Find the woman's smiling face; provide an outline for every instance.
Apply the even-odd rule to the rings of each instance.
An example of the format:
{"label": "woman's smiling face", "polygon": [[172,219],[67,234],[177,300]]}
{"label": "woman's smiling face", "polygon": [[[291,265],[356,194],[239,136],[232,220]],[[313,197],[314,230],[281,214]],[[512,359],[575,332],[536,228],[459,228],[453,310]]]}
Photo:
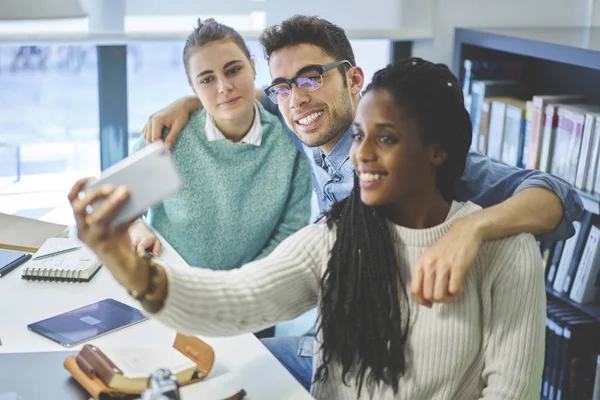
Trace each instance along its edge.
{"label": "woman's smiling face", "polygon": [[367,206],[379,206],[393,204],[408,195],[419,193],[424,190],[429,190],[436,185],[436,166],[432,160],[433,150],[432,146],[425,146],[416,120],[410,118],[387,90],[380,89],[367,92],[360,101],[353,124],[353,143],[350,155],[360,182],[361,199]]}

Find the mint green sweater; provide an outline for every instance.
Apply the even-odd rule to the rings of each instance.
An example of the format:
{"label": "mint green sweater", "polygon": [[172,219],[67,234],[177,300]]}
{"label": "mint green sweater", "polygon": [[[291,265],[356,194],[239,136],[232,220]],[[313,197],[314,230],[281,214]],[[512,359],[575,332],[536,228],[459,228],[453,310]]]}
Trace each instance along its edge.
{"label": "mint green sweater", "polygon": [[[302,154],[298,152],[278,118],[268,112],[258,104],[262,127],[262,142],[260,146],[223,140],[208,142],[205,130],[206,110],[200,110],[191,114],[188,122],[181,132],[172,150],[173,159],[183,180],[183,189],[157,206],[150,209],[148,215],[150,224],[159,232],[190,265],[225,270],[236,268],[250,261],[266,256],[285,238],[308,224],[310,215],[310,199],[312,189],[309,164]],[[135,146],[134,152],[142,148],[147,144],[142,138]]]}

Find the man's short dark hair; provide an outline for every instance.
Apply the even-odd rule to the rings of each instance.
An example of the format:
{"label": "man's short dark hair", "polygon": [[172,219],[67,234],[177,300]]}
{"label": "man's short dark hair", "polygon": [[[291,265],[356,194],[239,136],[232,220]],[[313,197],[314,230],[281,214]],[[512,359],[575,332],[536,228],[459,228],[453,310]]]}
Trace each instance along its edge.
{"label": "man's short dark hair", "polygon": [[295,15],[283,21],[280,25],[272,26],[266,29],[260,36],[259,40],[264,50],[266,59],[269,60],[273,52],[288,46],[303,44],[312,44],[318,46],[328,55],[335,59],[336,61],[347,60],[354,66],[356,65],[353,51],[347,36],[342,28],[324,19],[314,16]]}

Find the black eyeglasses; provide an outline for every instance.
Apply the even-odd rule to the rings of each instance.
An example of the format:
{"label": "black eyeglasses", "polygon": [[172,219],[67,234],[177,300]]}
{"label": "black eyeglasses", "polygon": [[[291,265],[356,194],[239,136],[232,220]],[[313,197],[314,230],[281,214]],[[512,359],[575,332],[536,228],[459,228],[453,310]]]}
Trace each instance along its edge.
{"label": "black eyeglasses", "polygon": [[290,97],[292,89],[292,84],[296,84],[298,88],[306,92],[311,92],[323,87],[323,74],[330,70],[346,64],[352,67],[352,64],[347,60],[343,60],[306,70],[302,69],[297,76],[289,80],[281,78],[279,82],[273,84],[264,90],[265,94],[270,98],[273,103],[277,104],[280,102],[288,101]]}

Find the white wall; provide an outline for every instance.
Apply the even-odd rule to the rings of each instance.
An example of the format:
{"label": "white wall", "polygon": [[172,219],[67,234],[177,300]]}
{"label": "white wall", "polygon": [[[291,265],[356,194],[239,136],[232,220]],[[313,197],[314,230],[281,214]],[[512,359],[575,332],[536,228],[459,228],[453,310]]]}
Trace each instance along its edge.
{"label": "white wall", "polygon": [[[532,27],[555,26],[587,26],[591,20],[593,0],[434,0],[432,19],[433,39],[416,42],[413,47],[413,55],[438,62],[451,63],[454,41],[454,27]],[[594,10],[596,25],[600,25],[600,10]],[[600,8],[600,0],[596,0],[596,8]]]}
{"label": "white wall", "polygon": [[0,20],[7,19],[40,19],[55,18],[59,19],[68,18],[79,18],[85,16],[84,10],[78,0],[54,0],[50,1],[44,0],[4,0],[0,2]]}
{"label": "white wall", "polygon": [[600,27],[600,0],[592,0],[593,4],[593,9],[591,21],[591,26],[596,26]]}
{"label": "white wall", "polygon": [[121,0],[103,0],[102,2],[95,0],[80,0],[88,15],[88,28],[89,32],[98,33],[122,33],[124,28],[125,3]]}
{"label": "white wall", "polygon": [[266,26],[277,24],[284,19],[296,14],[321,16],[341,26],[348,31],[350,38],[366,37],[421,37],[430,35],[431,9],[434,0],[305,0],[293,2],[284,0],[151,0],[125,0],[127,16],[162,15],[226,15],[247,15],[254,11],[266,11]]}
{"label": "white wall", "polygon": [[363,0],[306,0],[294,2],[289,2],[285,0],[266,0],[262,1],[242,0],[198,0],[194,1],[186,0],[126,0],[126,15],[172,15],[195,14],[202,15],[247,14],[253,11],[267,11],[267,26],[279,23],[284,19],[295,14],[314,15],[319,15],[341,25],[350,30],[357,29],[366,30],[379,29],[395,30],[400,24],[400,6],[403,0],[369,0],[368,3]]}
{"label": "white wall", "polygon": [[401,25],[400,21],[401,0],[346,0],[342,1],[320,0],[305,0],[301,1],[289,2],[278,1],[280,2],[267,1],[267,25],[278,24],[284,19],[294,14],[311,15],[318,15],[348,30],[383,30],[394,31]]}
{"label": "white wall", "polygon": [[465,27],[520,27],[543,26],[579,26],[600,25],[600,0],[306,0],[295,2],[280,0],[251,1],[247,0],[223,0],[217,1],[195,0],[126,0],[128,15],[150,13],[181,14],[185,12],[196,12],[203,15],[225,13],[248,13],[254,10],[267,11],[267,26],[279,23],[283,19],[295,14],[319,15],[330,20],[346,29],[350,37],[377,37],[383,32],[394,39],[428,37],[416,41],[413,47],[413,54],[433,61],[450,63],[452,59],[454,28],[458,26]]}
{"label": "white wall", "polygon": [[[438,62],[450,63],[452,58],[454,28],[458,26],[467,27],[519,27],[542,26],[600,26],[600,0],[307,0],[292,2],[285,0],[104,0],[79,0],[86,10],[98,13],[104,9],[99,18],[90,17],[90,31],[101,33],[101,29],[95,29],[95,23],[99,21],[110,31],[117,31],[121,28],[103,20],[110,19],[116,8],[110,2],[124,2],[124,8],[118,10],[127,16],[208,15],[248,15],[256,11],[265,11],[267,25],[275,24],[294,14],[320,15],[345,28],[350,38],[382,38],[416,40],[412,50],[415,55]],[[5,1],[0,0],[0,17],[6,7]],[[250,33],[249,37],[256,37],[258,32]]]}

